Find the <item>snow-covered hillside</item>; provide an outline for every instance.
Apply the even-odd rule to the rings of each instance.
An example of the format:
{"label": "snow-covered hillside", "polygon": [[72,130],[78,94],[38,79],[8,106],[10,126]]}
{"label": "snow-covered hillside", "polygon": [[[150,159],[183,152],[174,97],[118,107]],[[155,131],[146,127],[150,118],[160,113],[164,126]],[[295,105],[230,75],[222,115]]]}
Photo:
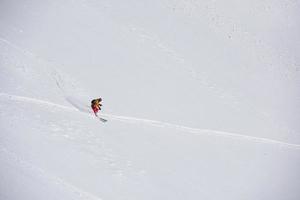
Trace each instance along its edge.
{"label": "snow-covered hillside", "polygon": [[[235,1],[156,0],[152,1],[88,0],[47,1],[27,0],[21,2],[14,0],[2,0],[0,6],[0,199],[8,200],[23,199],[137,199],[223,199],[249,200],[258,199],[295,200],[300,199],[300,137],[299,132],[300,40],[299,16],[300,2],[291,0]],[[102,97],[104,106],[101,115],[109,121],[104,123],[93,116],[89,107],[91,98]]]}

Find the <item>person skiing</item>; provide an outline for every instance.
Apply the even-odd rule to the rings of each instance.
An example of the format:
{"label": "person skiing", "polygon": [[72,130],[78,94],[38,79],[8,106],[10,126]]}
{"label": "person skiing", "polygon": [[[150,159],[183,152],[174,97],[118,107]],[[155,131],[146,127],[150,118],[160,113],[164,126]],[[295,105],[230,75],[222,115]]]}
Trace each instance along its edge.
{"label": "person skiing", "polygon": [[93,99],[91,102],[91,108],[93,109],[95,116],[97,116],[98,118],[97,112],[98,114],[99,109],[100,111],[101,109],[102,104],[100,102],[103,100],[100,98],[96,99]]}

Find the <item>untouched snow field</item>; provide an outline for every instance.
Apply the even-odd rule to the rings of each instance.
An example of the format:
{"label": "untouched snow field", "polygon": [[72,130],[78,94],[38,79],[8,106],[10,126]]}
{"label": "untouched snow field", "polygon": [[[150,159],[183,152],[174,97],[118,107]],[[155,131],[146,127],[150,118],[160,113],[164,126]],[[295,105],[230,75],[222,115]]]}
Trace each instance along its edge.
{"label": "untouched snow field", "polygon": [[[151,1],[131,0],[127,1],[115,0],[41,0],[1,0],[0,5],[0,200],[58,199],[139,200],[197,199],[214,200],[300,200],[300,194],[300,108],[300,53],[300,2],[296,0],[245,0],[241,1],[189,0],[157,0]],[[105,124],[94,117],[89,107],[91,98],[102,97],[104,106],[100,115],[108,120]]]}

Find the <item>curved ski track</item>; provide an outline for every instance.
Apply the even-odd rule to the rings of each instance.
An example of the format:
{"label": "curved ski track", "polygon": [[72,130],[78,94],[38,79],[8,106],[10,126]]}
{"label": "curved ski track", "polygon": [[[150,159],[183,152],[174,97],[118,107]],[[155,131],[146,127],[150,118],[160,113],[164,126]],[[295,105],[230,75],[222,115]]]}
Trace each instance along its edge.
{"label": "curved ski track", "polygon": [[[238,139],[252,141],[250,142],[265,143],[279,145],[280,147],[284,147],[296,149],[300,149],[300,144],[294,144],[271,139],[252,136],[242,135],[241,134],[222,131],[206,129],[195,128],[164,122],[155,120],[136,118],[132,117],[115,115],[111,114],[102,114],[103,117],[113,120],[115,120],[126,123],[136,123],[134,124],[140,123],[152,126],[159,127],[171,128],[183,131],[194,134],[201,135],[205,134],[206,135],[217,135],[223,137],[228,137]],[[21,96],[4,93],[0,93],[0,97],[4,98],[8,98],[11,100],[26,102],[31,103],[44,105],[50,107],[54,107],[70,111],[75,111],[79,113],[85,113],[85,115],[88,113],[73,107],[64,106],[62,105],[43,100],[36,99],[28,97]]]}

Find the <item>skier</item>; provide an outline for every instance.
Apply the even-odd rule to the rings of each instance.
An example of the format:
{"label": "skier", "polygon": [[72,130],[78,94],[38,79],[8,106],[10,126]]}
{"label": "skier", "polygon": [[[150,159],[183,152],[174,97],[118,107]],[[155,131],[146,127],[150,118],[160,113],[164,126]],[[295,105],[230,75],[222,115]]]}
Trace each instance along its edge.
{"label": "skier", "polygon": [[101,109],[102,104],[100,102],[103,100],[100,98],[96,99],[93,99],[91,102],[91,108],[93,109],[95,116],[97,116],[98,118],[97,112],[98,114],[99,109],[100,111]]}

